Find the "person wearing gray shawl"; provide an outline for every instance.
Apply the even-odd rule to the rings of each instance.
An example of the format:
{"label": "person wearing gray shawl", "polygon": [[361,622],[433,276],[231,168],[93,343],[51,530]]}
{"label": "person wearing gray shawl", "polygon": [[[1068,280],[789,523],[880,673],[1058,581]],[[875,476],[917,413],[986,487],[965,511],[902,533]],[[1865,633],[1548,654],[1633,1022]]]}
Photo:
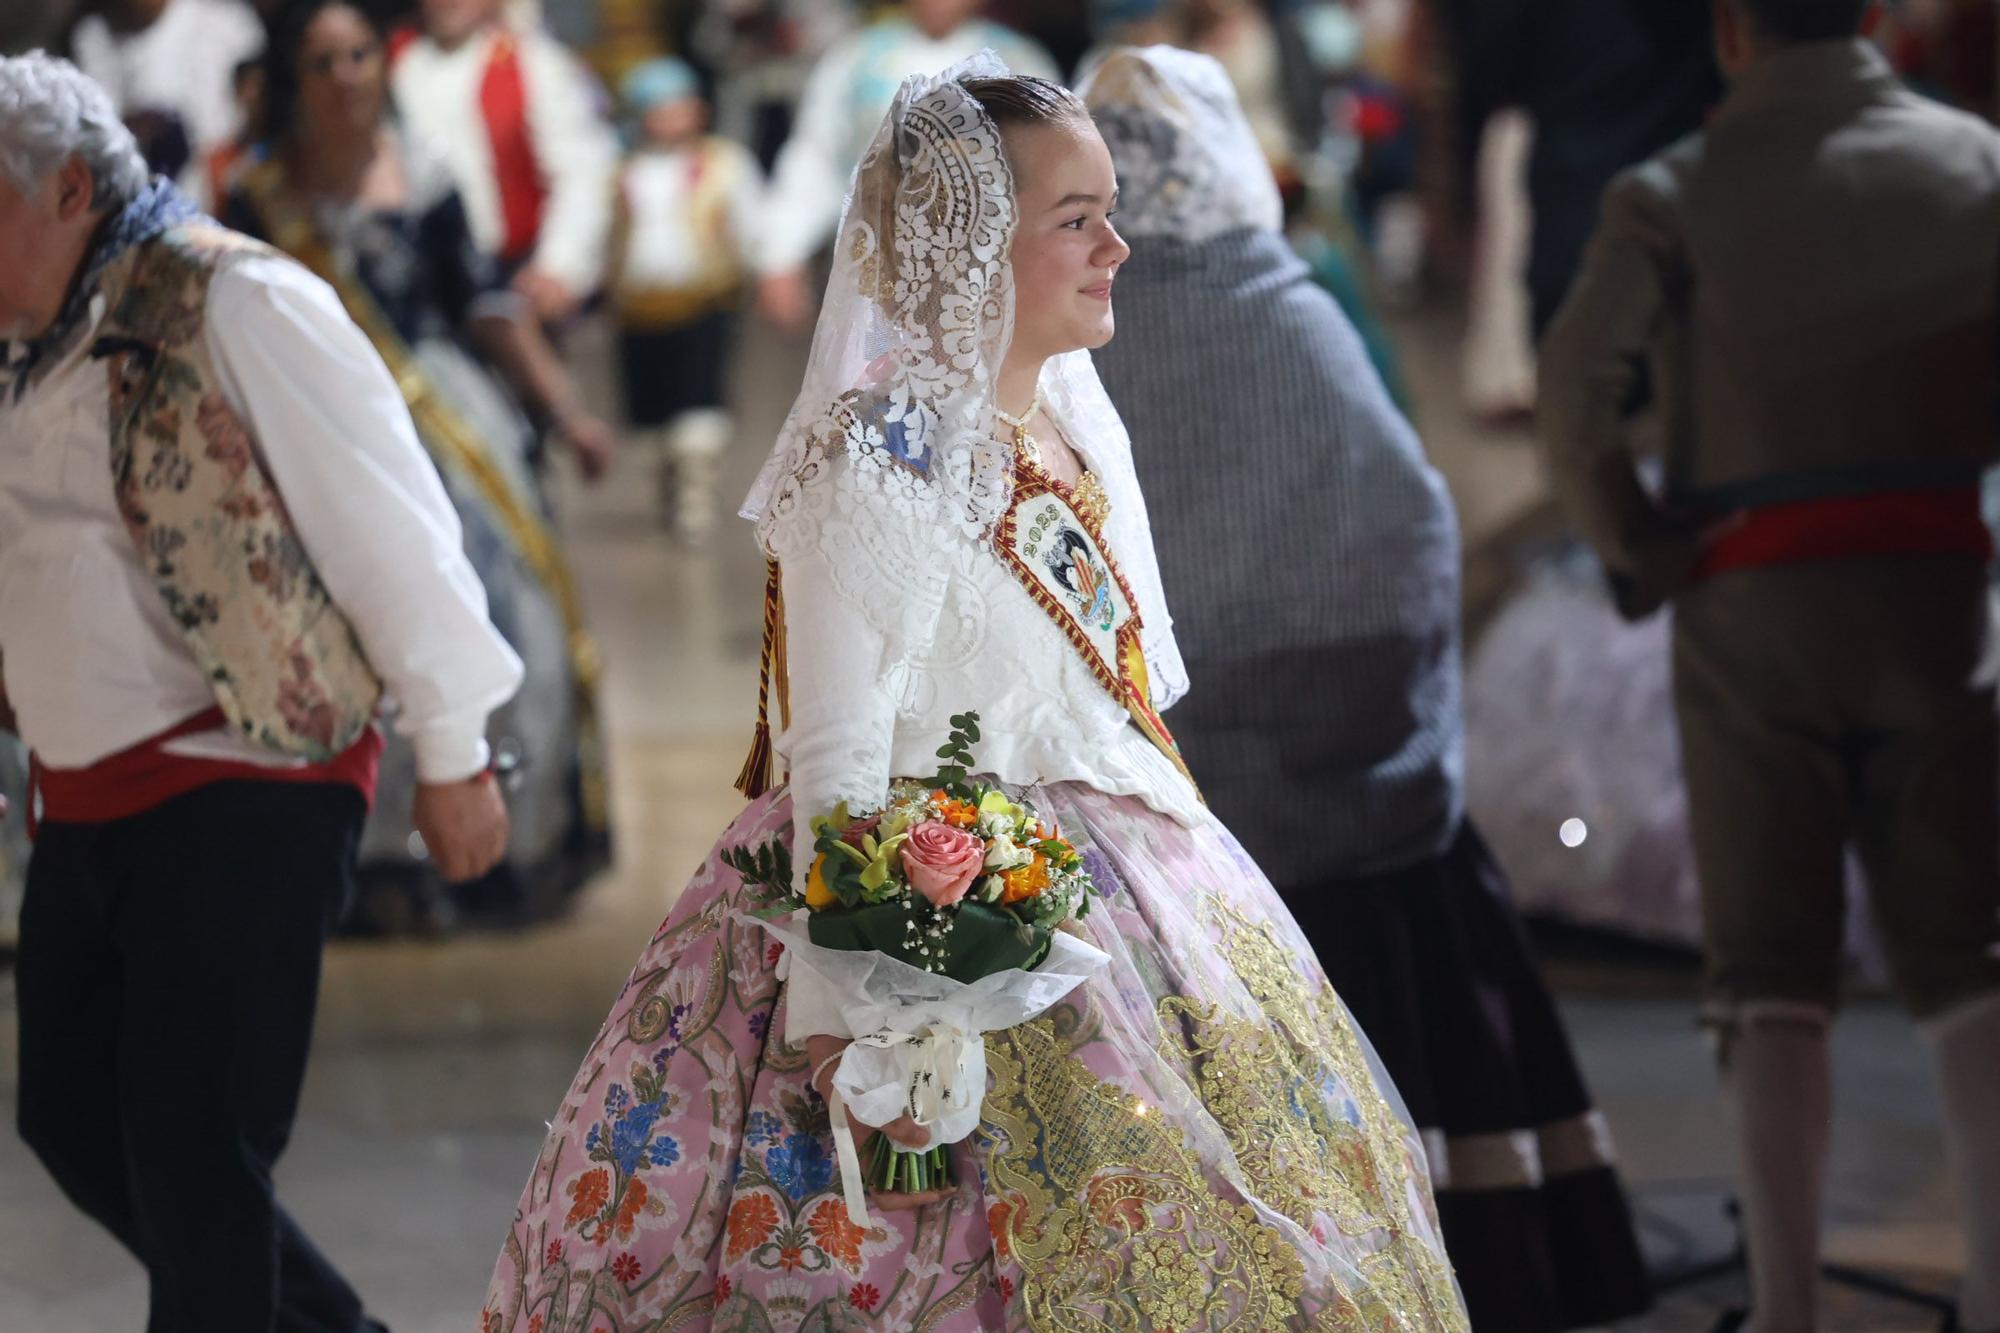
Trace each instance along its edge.
{"label": "person wearing gray shawl", "polygon": [[1593,1108],[1553,1004],[1530,957],[1502,875],[1464,815],[1457,525],[1450,497],[1344,315],[1284,240],[1279,197],[1221,67],[1206,56],[1158,47],[1114,50],[1088,73],[1080,89],[1113,156],[1120,184],[1119,226],[1134,251],[1115,280],[1122,332],[1094,356],[1104,384],[1127,423],[1153,515],[1162,576],[1194,688],[1175,712],[1175,735],[1210,804],[1274,881],[1405,1096],[1431,1156],[1447,1248],[1480,1333],[1537,1333],[1609,1321],[1645,1308],[1649,1289],[1602,1118]]}

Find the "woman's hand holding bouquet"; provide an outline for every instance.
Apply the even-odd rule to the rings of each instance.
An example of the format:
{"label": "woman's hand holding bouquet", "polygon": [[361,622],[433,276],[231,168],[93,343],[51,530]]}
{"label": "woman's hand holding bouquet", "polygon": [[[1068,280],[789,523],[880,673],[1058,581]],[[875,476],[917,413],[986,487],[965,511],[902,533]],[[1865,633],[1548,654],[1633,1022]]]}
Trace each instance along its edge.
{"label": "woman's hand holding bouquet", "polygon": [[[826,990],[852,1045],[833,1033],[810,1042],[816,1086],[829,1103],[850,1215],[864,1225],[863,1187],[911,1206],[953,1187],[948,1147],[976,1129],[985,1085],[984,1034],[1036,1018],[1103,965],[1106,956],[1059,928],[1086,915],[1096,889],[1075,846],[1027,803],[969,777],[978,714],[955,715],[938,774],[926,782],[895,782],[881,810],[857,817],[844,804],[812,820],[813,856],[802,895],[792,892],[790,859],[781,845],[734,849],[728,860],[748,881],[779,889],[784,896],[762,915],[766,928],[789,947],[795,982],[803,968]],[[865,1171],[845,1129],[849,1108],[857,1121],[888,1128],[874,1139]],[[806,911],[805,933],[774,919]]]}

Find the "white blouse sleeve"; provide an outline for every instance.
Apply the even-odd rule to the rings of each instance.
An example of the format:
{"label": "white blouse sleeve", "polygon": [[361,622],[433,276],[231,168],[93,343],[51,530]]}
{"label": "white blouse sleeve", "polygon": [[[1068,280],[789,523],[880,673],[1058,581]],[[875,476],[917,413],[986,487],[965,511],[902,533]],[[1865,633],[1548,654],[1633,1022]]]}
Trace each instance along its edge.
{"label": "white blouse sleeve", "polygon": [[289,259],[249,255],[228,262],[211,282],[206,337],[226,396],[244,419],[315,568],[355,630],[366,655],[399,706],[395,729],[411,739],[421,780],[436,783],[468,778],[488,762],[484,730],[489,713],[513,695],[523,676],[522,662],[489,620],[484,588],[463,551],[461,523],[411,422],[403,397],[377,354],[326,284]]}
{"label": "white blouse sleeve", "polygon": [[601,113],[594,76],[561,45],[539,33],[522,41],[524,67],[531,82],[528,108],[538,162],[549,190],[534,265],[554,276],[580,298],[597,288],[603,279],[612,220],[618,154],[617,137]]}
{"label": "white blouse sleeve", "polygon": [[845,485],[854,469],[895,465],[836,457],[826,465],[837,475],[816,481],[836,498],[812,519],[812,539],[781,559],[789,672],[790,723],[776,746],[787,763],[793,809],[795,878],[801,890],[812,861],[810,820],[845,800],[856,813],[880,808],[892,777],[891,766],[896,724],[935,636],[949,576],[936,548],[943,538],[927,511],[899,511],[874,484]]}
{"label": "white blouse sleeve", "polygon": [[776,159],[758,258],[760,272],[782,271],[802,266],[836,229],[854,162],[849,158],[853,118],[846,105],[859,46],[852,38],[833,47],[814,67],[807,80],[789,136]]}

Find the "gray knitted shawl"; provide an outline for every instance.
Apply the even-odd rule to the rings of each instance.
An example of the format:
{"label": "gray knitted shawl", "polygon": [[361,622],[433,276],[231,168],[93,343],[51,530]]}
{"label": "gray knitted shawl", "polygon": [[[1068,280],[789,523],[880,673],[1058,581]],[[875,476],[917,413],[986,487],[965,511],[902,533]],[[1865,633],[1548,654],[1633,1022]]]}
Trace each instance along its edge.
{"label": "gray knitted shawl", "polygon": [[1167,599],[1193,687],[1168,720],[1213,808],[1281,888],[1406,866],[1441,851],[1461,820],[1462,752],[1458,545],[1454,507],[1412,428],[1390,400],[1353,327],[1277,233],[1248,228],[1192,244],[1146,236],[1116,278],[1117,335],[1095,358],[1104,384],[1128,426],[1154,532]]}

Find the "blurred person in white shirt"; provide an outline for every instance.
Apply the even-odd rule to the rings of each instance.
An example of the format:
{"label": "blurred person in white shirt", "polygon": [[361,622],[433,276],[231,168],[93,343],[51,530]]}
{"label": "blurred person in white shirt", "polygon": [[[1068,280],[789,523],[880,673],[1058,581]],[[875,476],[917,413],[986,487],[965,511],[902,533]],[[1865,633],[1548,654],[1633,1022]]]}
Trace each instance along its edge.
{"label": "blurred person in white shirt", "polygon": [[544,322],[559,323],[571,316],[602,283],[618,145],[603,112],[601,88],[573,53],[542,30],[515,23],[502,0],[422,0],[420,30],[403,30],[391,39],[392,87],[396,103],[409,129],[441,150],[459,187],[476,240],[499,259]]}
{"label": "blurred person in white shirt", "polygon": [[835,232],[850,176],[889,107],[902,79],[914,73],[933,73],[990,47],[1013,73],[1059,81],[1060,76],[1047,52],[1033,41],[981,16],[982,0],[907,0],[889,15],[833,46],[814,68],[801,97],[792,133],[775,165],[766,233],[761,245],[759,303],[765,315],[781,328],[802,332],[813,314],[807,264]]}
{"label": "blurred person in white shirt", "polygon": [[121,116],[133,127],[151,168],[174,176],[182,188],[209,206],[204,166],[210,155],[230,142],[244,126],[236,91],[236,69],[263,50],[266,35],[256,10],[244,0],[111,0],[78,23],[73,38],[75,63],[109,93]]}
{"label": "blurred person in white shirt", "polygon": [[41,54],[0,59],[0,528],[0,707],[34,754],[30,814],[40,823],[23,905],[17,967],[20,1132],[72,1201],[124,1244],[149,1272],[152,1333],[289,1328],[376,1331],[358,1296],[275,1200],[271,1171],[288,1138],[308,1054],[323,944],[350,897],[357,836],[375,788],[385,702],[418,755],[414,824],[446,877],[481,876],[507,847],[509,815],[490,772],[485,721],[519,686],[523,665],[493,625],[456,516],[392,378],[329,288],[293,261],[207,220],[169,180],[153,179],[109,98],[73,65]]}

